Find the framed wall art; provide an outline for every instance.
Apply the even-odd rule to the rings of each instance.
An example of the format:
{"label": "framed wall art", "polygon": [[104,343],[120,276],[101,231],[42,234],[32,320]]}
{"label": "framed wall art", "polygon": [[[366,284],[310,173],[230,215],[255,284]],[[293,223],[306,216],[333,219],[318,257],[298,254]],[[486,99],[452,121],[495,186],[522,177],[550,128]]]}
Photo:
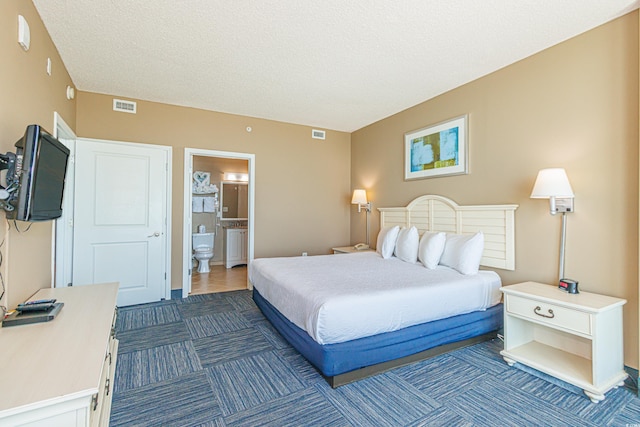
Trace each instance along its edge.
{"label": "framed wall art", "polygon": [[468,174],[468,141],[467,137],[468,121],[468,115],[464,115],[449,120],[407,133],[404,137],[404,148],[405,152],[404,159],[404,179],[408,180],[462,174]]}

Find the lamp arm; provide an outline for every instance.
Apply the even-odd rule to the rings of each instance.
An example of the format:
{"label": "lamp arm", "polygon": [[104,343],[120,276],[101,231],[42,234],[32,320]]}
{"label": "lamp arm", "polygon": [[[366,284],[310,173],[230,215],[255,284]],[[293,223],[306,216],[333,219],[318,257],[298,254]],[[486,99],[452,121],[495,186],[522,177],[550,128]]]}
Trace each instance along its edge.
{"label": "lamp arm", "polygon": [[358,203],[358,213],[361,213],[363,209],[366,213],[366,244],[368,245],[370,244],[369,231],[369,215],[371,211],[371,202],[366,202],[368,203]]}
{"label": "lamp arm", "polygon": [[560,245],[560,250],[559,273],[559,280],[565,278],[564,274],[565,252],[566,230],[566,212],[562,212],[562,217],[561,238]]}
{"label": "lamp arm", "polygon": [[360,213],[362,210],[363,209],[367,212],[371,212],[371,202],[366,202],[368,203],[358,203],[358,212]]}
{"label": "lamp arm", "polygon": [[370,203],[367,203],[368,206],[366,212],[366,243],[368,247],[370,245],[369,230],[369,219],[370,207]]}

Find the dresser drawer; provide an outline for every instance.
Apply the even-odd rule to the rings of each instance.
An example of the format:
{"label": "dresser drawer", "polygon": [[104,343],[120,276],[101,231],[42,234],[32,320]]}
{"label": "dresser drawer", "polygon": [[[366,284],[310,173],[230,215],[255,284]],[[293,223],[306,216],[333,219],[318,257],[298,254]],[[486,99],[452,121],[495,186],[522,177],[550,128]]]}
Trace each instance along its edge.
{"label": "dresser drawer", "polygon": [[508,313],[524,317],[560,330],[575,332],[585,335],[592,335],[591,320],[591,315],[587,313],[556,305],[523,298],[511,295],[506,295],[506,309]]}

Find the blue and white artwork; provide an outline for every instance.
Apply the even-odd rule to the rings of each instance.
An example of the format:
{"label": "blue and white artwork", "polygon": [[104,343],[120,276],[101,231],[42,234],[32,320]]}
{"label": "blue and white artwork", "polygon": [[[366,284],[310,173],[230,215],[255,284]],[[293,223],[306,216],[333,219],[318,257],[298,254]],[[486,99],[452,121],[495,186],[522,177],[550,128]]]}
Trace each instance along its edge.
{"label": "blue and white artwork", "polygon": [[427,177],[467,173],[466,148],[466,129],[467,115],[459,118],[413,132],[405,134],[405,179],[423,178]]}

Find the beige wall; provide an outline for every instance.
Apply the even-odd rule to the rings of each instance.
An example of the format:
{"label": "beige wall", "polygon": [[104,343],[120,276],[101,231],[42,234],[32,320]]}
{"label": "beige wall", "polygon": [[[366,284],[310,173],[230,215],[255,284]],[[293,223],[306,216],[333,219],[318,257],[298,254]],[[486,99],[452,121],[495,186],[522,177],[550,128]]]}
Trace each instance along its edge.
{"label": "beige wall", "polygon": [[[350,133],[327,131],[326,141],[312,139],[310,127],[143,101],[138,101],[137,115],[112,112],[112,97],[93,93],[80,92],[78,96],[77,133],[79,137],[168,145],[173,147],[172,260],[172,289],[181,288],[182,260],[183,189],[184,147],[255,154],[255,258],[298,255],[305,251],[311,254],[328,254],[332,246],[348,244],[349,231]],[[249,125],[253,132],[245,131]]]}
{"label": "beige wall", "polygon": [[[0,55],[2,59],[0,69],[0,152],[15,151],[14,144],[23,134],[27,125],[36,123],[53,133],[54,110],[58,112],[69,126],[75,127],[75,101],[66,100],[66,86],[73,84],[32,2],[23,0],[1,0],[0,5]],[[10,232],[1,212],[0,241],[4,242],[0,249],[3,256],[1,270],[8,293],[1,303],[9,307],[13,307],[40,289],[51,285],[51,243],[53,222],[35,223],[28,232],[18,233],[12,223]],[[26,17],[31,33],[31,48],[26,53],[17,42],[18,14]],[[46,75],[46,63],[48,56],[52,61],[52,76]],[[20,229],[26,228],[27,223],[17,222]]]}
{"label": "beige wall", "polygon": [[[565,276],[579,280],[581,289],[625,298],[629,301],[624,309],[625,337],[625,363],[636,368],[638,364],[638,79],[638,15],[637,11],[445,94],[352,133],[352,188],[367,188],[374,207],[403,206],[419,195],[433,193],[449,197],[461,204],[517,203],[516,220],[516,271],[499,271],[505,285],[527,280],[555,283],[558,272],[560,218],[549,215],[548,201],[528,198],[538,170],[547,167],[565,167],[575,193],[575,213],[568,215]],[[461,115],[469,114],[470,174],[403,182],[403,133]],[[363,240],[363,218],[352,212],[352,241]],[[372,236],[377,236],[379,216],[376,211],[372,218]]]}
{"label": "beige wall", "polygon": [[[364,215],[359,215],[348,205],[350,188],[366,187],[374,204],[371,235],[375,242],[378,217],[374,207],[404,205],[418,195],[429,193],[444,194],[462,204],[483,203],[518,203],[516,236],[517,268],[515,272],[500,272],[506,284],[528,279],[553,283],[557,273],[559,218],[549,216],[546,201],[528,199],[538,169],[558,165],[566,168],[576,193],[576,211],[568,219],[566,274],[580,281],[581,289],[625,297],[625,363],[638,367],[638,120],[639,100],[638,15],[637,11],[497,72],[351,134],[328,131],[326,141],[311,140],[309,127],[140,101],[137,116],[111,112],[111,97],[81,92],[76,102],[65,99],[65,87],[72,82],[31,2],[22,0],[0,1],[0,152],[12,151],[14,142],[23,134],[26,125],[37,122],[53,132],[53,111],[57,111],[79,136],[173,146],[173,288],[181,285],[183,147],[256,153],[256,257],[294,255],[306,250],[311,254],[327,253],[331,246],[344,244],[352,224],[351,242],[364,240]],[[405,132],[465,113],[470,114],[470,175],[403,182],[402,175],[402,137]],[[3,221],[0,234],[3,262],[0,268],[8,291],[3,303],[10,307],[51,283],[51,222],[34,224],[27,233],[18,233]],[[25,53],[17,43],[17,14],[25,16],[31,28],[31,49]],[[45,75],[47,56],[53,60],[53,76]]]}

